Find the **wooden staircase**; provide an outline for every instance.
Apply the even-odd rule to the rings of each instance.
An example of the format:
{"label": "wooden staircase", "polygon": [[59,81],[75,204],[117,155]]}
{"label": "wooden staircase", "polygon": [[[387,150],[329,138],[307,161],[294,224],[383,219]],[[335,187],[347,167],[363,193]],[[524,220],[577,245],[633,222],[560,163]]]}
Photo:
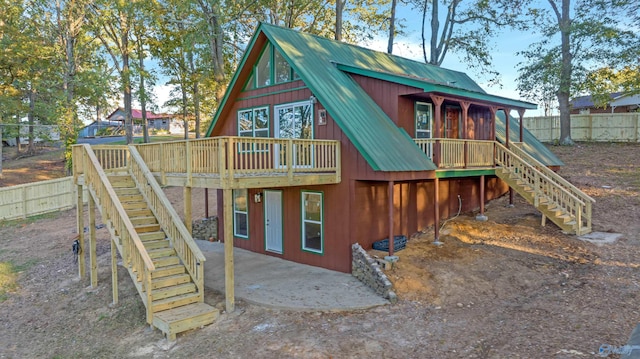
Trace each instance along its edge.
{"label": "wooden staircase", "polygon": [[496,164],[500,166],[496,171],[496,175],[541,212],[544,218],[548,218],[557,225],[565,232],[580,235],[591,232],[591,224],[592,205],[595,201],[551,170],[517,147],[509,149],[496,142]]}
{"label": "wooden staircase", "polygon": [[[203,293],[199,292],[196,284],[163,230],[154,213],[149,207],[143,194],[138,188],[132,176],[125,172],[110,172],[107,177],[128,217],[136,231],[155,267],[151,274],[151,303],[147,303],[146,288],[129,266],[128,268],[143,301],[152,314],[152,325],[162,331],[170,340],[174,340],[177,333],[211,324],[219,316],[219,311],[203,302]],[[119,245],[119,249],[122,254],[122,249]]]}

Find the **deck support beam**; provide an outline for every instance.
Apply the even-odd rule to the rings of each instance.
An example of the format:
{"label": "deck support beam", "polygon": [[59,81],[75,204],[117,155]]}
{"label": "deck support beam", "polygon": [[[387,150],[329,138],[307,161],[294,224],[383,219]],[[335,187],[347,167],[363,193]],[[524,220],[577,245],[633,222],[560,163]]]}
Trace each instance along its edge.
{"label": "deck support beam", "polygon": [[110,242],[111,252],[111,258],[112,280],[113,304],[114,306],[118,304],[118,286],[117,263],[117,249],[116,244],[114,239],[112,238]]}
{"label": "deck support beam", "polygon": [[90,194],[89,199],[89,231],[90,253],[90,272],[91,288],[97,288],[97,256],[96,249],[97,245],[96,242],[95,213],[96,207],[94,198]]}
{"label": "deck support beam", "polygon": [[233,252],[234,248],[233,225],[233,197],[231,189],[223,189],[223,199],[224,213],[223,217],[224,229],[224,241],[225,275],[225,293],[226,309],[227,313],[233,312],[235,307],[234,290],[234,263]]}
{"label": "deck support beam", "polygon": [[505,114],[505,147],[509,148],[510,146],[510,114],[511,110],[508,108],[504,108],[503,110]]}
{"label": "deck support beam", "polygon": [[388,214],[389,236],[389,247],[388,251],[390,257],[394,255],[394,181],[388,181]]}
{"label": "deck support beam", "polygon": [[77,211],[76,215],[77,217],[77,229],[79,246],[78,255],[78,271],[79,279],[84,279],[86,275],[86,270],[84,252],[85,239],[84,234],[84,217],[83,186],[78,184],[77,189],[77,201],[76,205]]}
{"label": "deck support beam", "polygon": [[439,179],[436,177],[434,180],[434,244],[438,245],[443,244],[439,240],[439,235],[440,231],[439,224],[440,219],[439,206]]}
{"label": "deck support beam", "polygon": [[433,156],[432,160],[439,168],[440,160],[440,143],[439,138],[442,138],[442,131],[441,133],[442,125],[442,105],[444,101],[444,97],[441,96],[431,95],[431,98],[435,106],[434,113],[434,129],[436,141],[433,151]]}
{"label": "deck support beam", "polygon": [[183,191],[184,207],[184,222],[185,226],[190,234],[192,234],[192,187],[185,186]]}
{"label": "deck support beam", "polygon": [[476,216],[476,220],[481,221],[487,221],[487,217],[484,212],[485,212],[485,175],[481,175],[480,178],[480,190],[479,195],[480,213]]}

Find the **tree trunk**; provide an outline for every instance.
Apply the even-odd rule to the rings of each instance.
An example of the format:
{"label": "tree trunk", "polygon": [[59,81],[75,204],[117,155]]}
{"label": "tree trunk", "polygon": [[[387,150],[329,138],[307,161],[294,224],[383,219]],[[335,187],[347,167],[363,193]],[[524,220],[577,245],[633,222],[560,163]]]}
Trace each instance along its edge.
{"label": "tree trunk", "polygon": [[184,126],[184,132],[185,130],[184,136],[185,140],[188,140],[188,133],[189,129],[188,127],[187,106],[187,100],[186,85],[186,81],[183,81],[183,84],[181,85],[182,99],[183,118]]}
{"label": "tree trunk", "polygon": [[[29,110],[27,118],[28,118],[28,141],[27,154],[31,154],[35,153],[34,138],[34,124],[35,120],[34,116],[35,110],[35,93],[32,88],[29,91]],[[18,136],[20,136],[20,132],[19,134]]]}
{"label": "tree trunk", "polygon": [[192,86],[194,106],[195,124],[195,138],[200,138],[200,112],[199,83],[199,79],[197,75],[195,66],[193,52],[189,49],[187,53],[190,69],[192,80]]}
{"label": "tree trunk", "polygon": [[0,116],[0,179],[4,178],[3,177],[2,171],[3,157],[3,148],[4,146],[2,140],[3,136],[2,131],[3,130],[2,119],[1,114]]}
{"label": "tree trunk", "polygon": [[570,0],[562,0],[562,12],[559,21],[559,26],[561,34],[561,53],[562,59],[560,79],[560,85],[556,95],[559,103],[561,131],[559,142],[562,145],[573,145],[573,141],[571,137],[571,124],[569,100],[570,96],[572,71],[572,55],[570,51],[570,35],[571,29],[570,6]]}
{"label": "tree trunk", "polygon": [[147,119],[146,106],[146,101],[147,97],[144,79],[144,54],[142,46],[142,42],[139,35],[137,41],[138,52],[140,71],[139,77],[140,83],[139,95],[139,99],[141,107],[142,120],[143,142],[145,143],[149,143],[148,123]]}
{"label": "tree trunk", "polygon": [[343,11],[346,1],[340,0],[336,0],[336,14],[335,35],[335,40],[342,41],[342,37],[343,17]]}
{"label": "tree trunk", "polygon": [[129,144],[133,143],[133,130],[132,107],[132,101],[131,78],[129,63],[129,32],[128,21],[125,14],[120,14],[120,25],[122,30],[121,37],[122,67],[122,76],[125,117],[125,127],[126,143]]}
{"label": "tree trunk", "polygon": [[395,34],[395,22],[396,12],[397,0],[392,0],[391,8],[391,12],[389,28],[389,35],[387,53],[392,54]]}
{"label": "tree trunk", "polygon": [[437,39],[439,27],[438,10],[439,1],[433,0],[432,3],[431,27],[430,46],[430,56],[429,63],[432,64],[438,65],[437,62],[438,57],[437,48]]}

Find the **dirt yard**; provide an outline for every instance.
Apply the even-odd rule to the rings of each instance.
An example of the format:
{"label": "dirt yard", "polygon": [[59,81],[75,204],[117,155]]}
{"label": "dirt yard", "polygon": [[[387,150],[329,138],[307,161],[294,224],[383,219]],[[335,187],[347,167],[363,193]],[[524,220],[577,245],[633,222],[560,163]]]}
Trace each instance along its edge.
{"label": "dirt yard", "polygon": [[[99,288],[90,290],[88,280],[79,281],[70,246],[75,233],[75,211],[69,211],[32,220],[5,223],[0,226],[0,358],[48,357],[53,358],[315,358],[376,357],[387,358],[594,358],[601,343],[623,345],[640,318],[640,144],[579,144],[572,148],[551,147],[566,164],[560,173],[597,200],[594,210],[594,230],[620,233],[624,236],[614,244],[599,246],[563,234],[551,223],[541,228],[541,215],[517,196],[515,208],[507,208],[507,197],[487,204],[488,222],[476,222],[473,213],[466,213],[444,225],[441,248],[433,245],[433,228],[408,242],[407,248],[397,253],[401,261],[388,273],[400,298],[398,304],[362,311],[305,313],[267,309],[238,301],[235,313],[223,314],[217,322],[205,328],[180,335],[175,343],[167,343],[159,331],[151,331],[145,324],[144,309],[124,268],[119,268],[120,303],[111,307],[111,294],[108,235],[105,229],[98,230]],[[223,296],[210,290],[205,301],[222,308]],[[169,196],[180,204],[181,189],[168,189]],[[194,203],[194,216],[201,216],[202,204]],[[204,196],[194,190],[194,200]]]}

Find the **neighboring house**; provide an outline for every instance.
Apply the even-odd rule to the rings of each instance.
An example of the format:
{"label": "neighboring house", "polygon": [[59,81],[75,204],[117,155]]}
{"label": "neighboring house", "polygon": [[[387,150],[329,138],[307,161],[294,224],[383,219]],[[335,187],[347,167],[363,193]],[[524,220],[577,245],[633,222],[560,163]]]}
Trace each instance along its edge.
{"label": "neighboring house", "polygon": [[[119,121],[113,121],[104,120],[100,121],[94,121],[88,125],[82,128],[79,132],[78,137],[83,138],[90,137],[94,137],[99,134],[107,132],[112,133],[119,131],[117,130],[123,128],[123,122]],[[109,129],[106,132],[105,129]]]}
{"label": "neighboring house", "polygon": [[[146,115],[149,130],[164,130],[173,133],[180,133],[180,131],[184,132],[183,126],[181,121],[176,120],[174,115],[163,113],[157,114],[147,110]],[[106,119],[109,121],[119,121],[123,124],[126,118],[124,109],[119,107],[110,114]],[[142,111],[138,109],[132,109],[132,118],[135,126],[134,131],[136,133],[141,131],[142,117]]]}
{"label": "neighboring house", "polygon": [[621,92],[610,93],[610,100],[605,107],[596,107],[591,96],[582,96],[575,98],[570,101],[571,110],[571,114],[585,114],[608,113],[621,113],[638,112],[640,105],[640,94],[630,95],[626,95]]}
{"label": "neighboring house", "polygon": [[[535,104],[488,94],[466,74],[271,25],[261,24],[252,38],[206,135],[319,140],[337,140],[341,144],[338,153],[341,170],[339,183],[296,186],[282,186],[272,181],[255,181],[245,189],[233,189],[233,203],[223,203],[223,190],[218,191],[218,212],[222,223],[232,220],[235,246],[289,260],[346,272],[351,271],[351,245],[356,242],[370,249],[373,242],[399,234],[409,236],[459,212],[483,211],[485,202],[508,192],[509,185],[497,177],[494,162],[495,139],[523,142],[522,147],[546,166],[556,167],[563,164],[526,130],[520,131],[517,119],[511,118],[507,125],[504,114],[516,110],[521,120],[526,110],[536,108]],[[320,155],[312,153],[299,153],[294,146],[290,155],[274,144],[273,155],[268,144],[238,145],[236,155],[263,153],[276,169],[286,160],[302,168]],[[224,206],[233,206],[233,218],[223,218]],[[220,225],[220,238],[225,239]],[[437,239],[439,225],[435,225]]]}

